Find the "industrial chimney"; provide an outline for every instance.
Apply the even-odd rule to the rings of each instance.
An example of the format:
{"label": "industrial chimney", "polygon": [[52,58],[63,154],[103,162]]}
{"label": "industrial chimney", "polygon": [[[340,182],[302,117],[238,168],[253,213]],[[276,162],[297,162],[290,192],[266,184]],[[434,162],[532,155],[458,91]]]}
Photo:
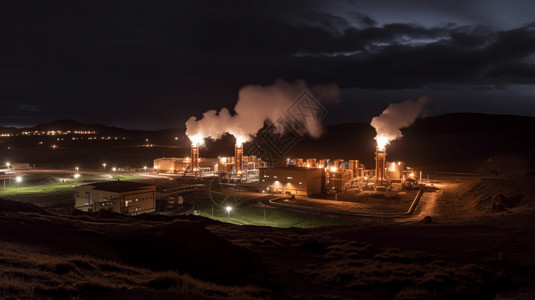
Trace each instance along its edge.
{"label": "industrial chimney", "polygon": [[359,160],[349,160],[349,168],[352,172],[352,176],[353,178],[360,177],[359,169],[360,165],[359,164]]}
{"label": "industrial chimney", "polygon": [[243,145],[241,144],[236,144],[235,147],[235,157],[236,175],[241,175],[243,172]]}
{"label": "industrial chimney", "polygon": [[383,146],[383,148],[377,147],[376,150],[376,159],[375,157],[376,163],[376,168],[375,172],[376,182],[377,185],[386,185],[387,183],[386,170],[386,150]]}
{"label": "industrial chimney", "polygon": [[198,145],[192,144],[191,151],[191,169],[194,173],[195,172],[199,171],[199,158]]}

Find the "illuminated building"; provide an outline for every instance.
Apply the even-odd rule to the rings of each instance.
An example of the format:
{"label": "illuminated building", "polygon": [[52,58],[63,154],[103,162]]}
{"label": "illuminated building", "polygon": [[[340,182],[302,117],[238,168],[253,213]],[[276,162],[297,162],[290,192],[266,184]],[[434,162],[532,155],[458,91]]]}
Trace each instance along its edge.
{"label": "illuminated building", "polygon": [[269,169],[260,169],[260,184],[266,186],[267,192],[282,194],[289,194],[299,196],[308,196],[313,194],[317,194],[322,192],[323,169],[317,168],[309,168],[303,167],[290,166],[286,167],[277,167]]}
{"label": "illuminated building", "polygon": [[156,189],[155,185],[146,184],[142,183],[125,181],[107,181],[103,182],[82,185],[74,187],[75,208],[87,212],[97,212],[101,210],[105,210],[130,215],[135,215],[143,213],[155,212],[155,197]]}
{"label": "illuminated building", "polygon": [[348,170],[344,168],[340,168],[333,166],[329,168],[325,174],[325,184],[327,191],[333,192],[337,192],[347,190],[351,185],[352,174],[351,170]]}

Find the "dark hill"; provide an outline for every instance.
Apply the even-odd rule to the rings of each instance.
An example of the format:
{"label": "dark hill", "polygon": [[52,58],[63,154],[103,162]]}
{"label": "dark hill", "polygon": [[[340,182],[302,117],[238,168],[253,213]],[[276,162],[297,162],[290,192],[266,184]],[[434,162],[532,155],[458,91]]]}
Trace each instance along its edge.
{"label": "dark hill", "polygon": [[[451,114],[418,119],[413,125],[402,130],[404,136],[387,147],[388,159],[392,161],[397,160],[406,161],[413,166],[426,169],[457,169],[473,170],[475,161],[482,161],[499,157],[517,157],[530,160],[535,149],[535,133],[532,128],[535,128],[535,118],[518,116],[477,114],[462,113],[464,114]],[[323,136],[317,140],[306,139],[297,145],[288,154],[295,157],[303,157],[359,159],[368,167],[374,166],[375,130],[367,123],[353,123],[331,126],[327,127]]]}

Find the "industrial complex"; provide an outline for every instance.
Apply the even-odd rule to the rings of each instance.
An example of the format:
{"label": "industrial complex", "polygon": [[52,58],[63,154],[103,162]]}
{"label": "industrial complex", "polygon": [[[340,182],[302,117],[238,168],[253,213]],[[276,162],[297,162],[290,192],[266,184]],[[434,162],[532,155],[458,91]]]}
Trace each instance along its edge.
{"label": "industrial complex", "polygon": [[303,158],[289,158],[277,164],[270,164],[255,156],[248,156],[243,154],[243,145],[239,144],[235,145],[235,156],[227,157],[207,158],[199,157],[199,147],[192,144],[190,157],[179,158],[173,157],[166,157],[154,159],[153,171],[160,173],[176,174],[184,176],[205,177],[218,176],[235,182],[257,184],[265,192],[276,194],[286,194],[298,196],[305,196],[318,195],[324,193],[336,193],[349,190],[360,189],[389,190],[392,182],[402,183],[406,180],[414,177],[414,170],[401,161],[388,162],[385,148],[377,147],[375,154],[375,168],[368,169],[358,160]]}

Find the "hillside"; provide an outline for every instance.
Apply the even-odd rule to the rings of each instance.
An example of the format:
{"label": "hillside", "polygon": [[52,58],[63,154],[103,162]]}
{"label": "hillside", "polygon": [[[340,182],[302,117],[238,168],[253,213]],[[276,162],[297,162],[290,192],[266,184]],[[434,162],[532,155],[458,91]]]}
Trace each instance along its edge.
{"label": "hillside", "polygon": [[[508,164],[517,168],[526,167],[518,175],[528,175],[535,169],[535,165],[532,158],[535,150],[535,132],[530,128],[535,128],[535,118],[530,117],[476,114],[450,114],[446,115],[418,119],[413,125],[402,130],[403,134],[402,138],[391,143],[387,148],[388,159],[392,161],[400,160],[405,161],[418,168],[433,171],[489,171],[494,170],[500,173],[506,173]],[[366,165],[370,167],[374,165],[373,154],[375,150],[374,129],[366,123],[354,123],[327,127],[323,136],[317,140],[306,139],[291,150],[290,155],[300,157],[316,157],[354,159],[359,159]]]}
{"label": "hillside", "polygon": [[[535,133],[530,129],[535,127],[535,118],[529,117],[498,115],[466,114],[443,115],[418,119],[413,125],[402,130],[404,136],[387,147],[387,159],[393,161],[401,160],[416,168],[430,172],[436,171],[481,172],[489,174],[519,176],[532,175],[535,169]],[[154,131],[129,130],[101,125],[84,124],[67,120],[60,120],[43,124],[24,130],[88,130],[97,131],[98,141],[83,139],[72,140],[68,137],[58,142],[56,136],[23,136],[0,139],[0,156],[8,160],[35,163],[74,163],[73,160],[86,164],[95,164],[105,160],[134,166],[138,164],[147,164],[155,158],[163,156],[190,156],[189,142],[184,129],[170,129]],[[367,122],[325,126],[323,135],[317,140],[305,137],[284,153],[285,157],[345,159],[358,159],[369,168],[374,167],[375,131]],[[227,135],[219,140],[213,141],[207,140],[205,146],[200,149],[201,156],[208,157],[229,156],[234,154],[234,137]],[[51,151],[50,145],[57,145],[60,151]],[[132,147],[142,147],[149,144],[154,146],[146,149],[137,149]],[[101,138],[111,136],[111,140],[101,140]],[[9,151],[8,147],[17,151]]]}
{"label": "hillside", "polygon": [[26,298],[137,299],[155,298],[204,299],[314,299],[318,298],[337,299],[438,299],[465,298],[494,299],[498,296],[528,299],[533,293],[529,288],[533,283],[533,257],[527,254],[535,249],[532,214],[503,215],[497,219],[482,219],[472,223],[446,224],[442,223],[422,224],[418,221],[404,225],[393,223],[382,225],[368,221],[360,225],[306,229],[291,228],[287,229],[226,224],[200,217],[170,217],[145,215],[130,217],[109,213],[91,214],[76,212],[62,214],[33,206],[0,199],[0,297]]}

